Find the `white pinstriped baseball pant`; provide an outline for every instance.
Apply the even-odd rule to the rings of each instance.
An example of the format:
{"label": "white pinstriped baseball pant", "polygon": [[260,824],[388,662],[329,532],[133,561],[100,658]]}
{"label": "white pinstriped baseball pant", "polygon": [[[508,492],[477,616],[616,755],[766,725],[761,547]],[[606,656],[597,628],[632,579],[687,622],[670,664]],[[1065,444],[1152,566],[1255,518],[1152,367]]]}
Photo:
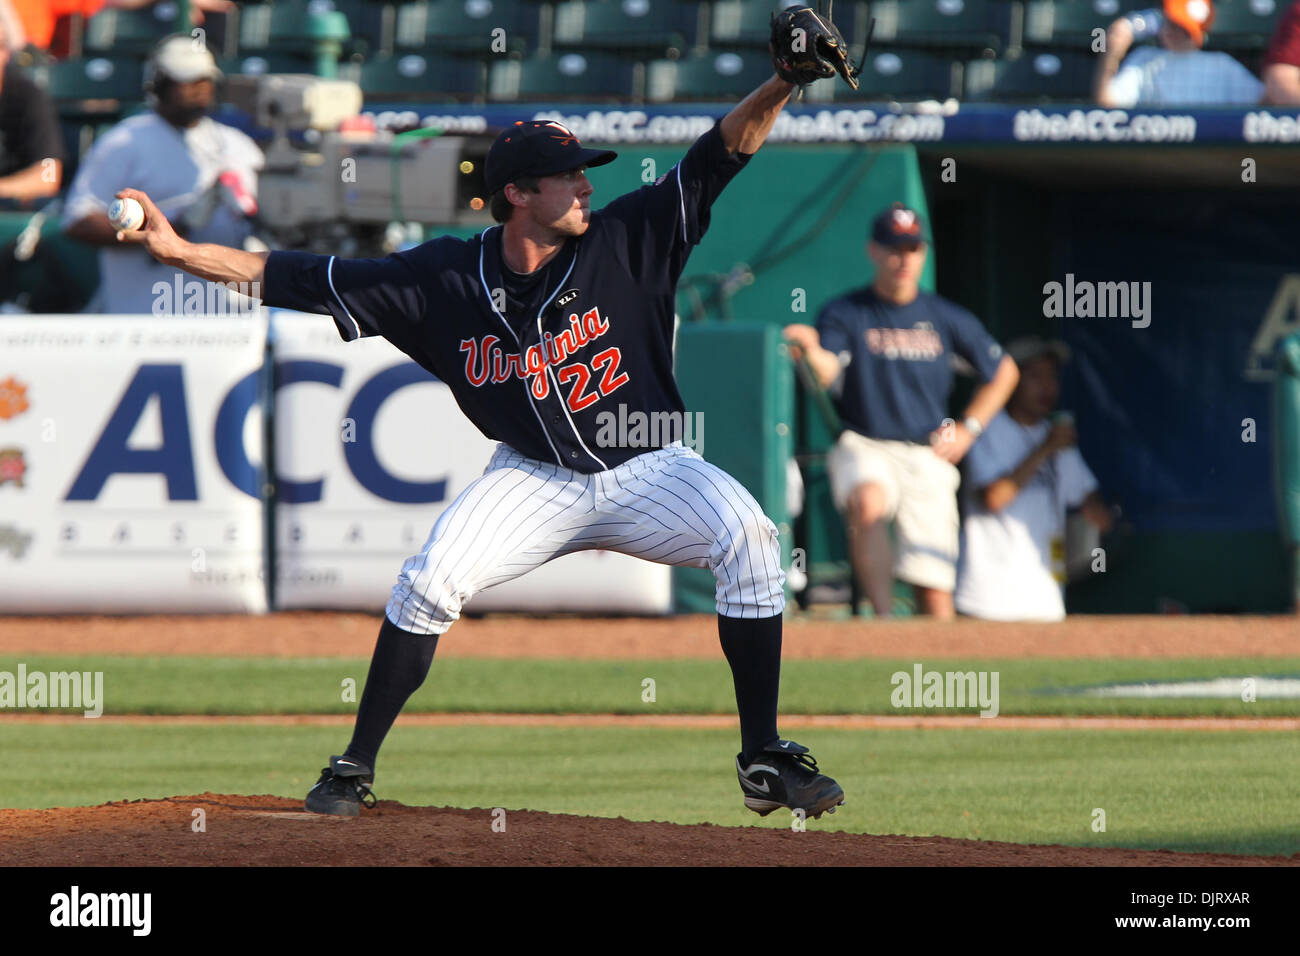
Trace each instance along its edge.
{"label": "white pinstriped baseball pant", "polygon": [[642,454],[609,471],[585,474],[526,457],[501,443],[481,476],[469,485],[439,517],[422,551],[405,562],[386,608],[387,618],[402,630],[423,634],[443,634],[459,617],[463,607],[477,592],[520,576],[554,558],[580,550],[600,549],[618,552],[665,564],[713,569],[718,613],[733,618],[762,618],[782,613],[785,603],[777,530],[742,484],[680,443]]}

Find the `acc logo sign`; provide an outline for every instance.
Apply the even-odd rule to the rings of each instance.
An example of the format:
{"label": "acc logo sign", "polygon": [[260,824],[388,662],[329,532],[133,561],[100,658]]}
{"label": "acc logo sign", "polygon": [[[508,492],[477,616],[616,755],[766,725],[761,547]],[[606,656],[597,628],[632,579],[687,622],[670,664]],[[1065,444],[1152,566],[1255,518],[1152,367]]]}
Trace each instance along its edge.
{"label": "acc logo sign", "polygon": [[22,559],[33,539],[33,533],[22,531],[17,525],[11,524],[0,525],[0,553],[7,552],[15,559]]}
{"label": "acc logo sign", "polygon": [[27,464],[22,457],[22,449],[0,449],[0,487],[11,482],[22,489],[22,476],[27,474]]}
{"label": "acc logo sign", "polygon": [[[178,364],[141,364],[66,495],[67,501],[90,501],[98,498],[109,478],[116,474],[159,474],[165,477],[169,501],[198,501],[196,473],[182,366]],[[342,443],[347,466],[362,486],[383,500],[408,504],[425,504],[445,501],[447,478],[423,482],[400,479],[382,467],[374,446],[374,424],[381,405],[401,387],[438,381],[411,361],[380,370],[358,388],[344,415],[355,423],[354,440]],[[258,467],[251,462],[243,443],[244,422],[260,398],[262,369],[256,369],[234,385],[222,401],[216,419],[214,440],[217,462],[232,486],[260,501],[262,480]],[[284,361],[276,364],[274,386],[277,391],[303,381],[341,387],[344,367],[322,361]],[[160,411],[162,444],[154,448],[130,448],[127,442],[145,411],[156,397]],[[325,480],[294,481],[278,478],[278,500],[292,504],[320,501]],[[3,453],[0,449],[0,478],[3,482]]]}
{"label": "acc logo sign", "polygon": [[27,469],[22,449],[16,447],[0,448],[0,487],[8,483],[13,483],[20,488],[24,487],[24,476]]}
{"label": "acc logo sign", "polygon": [[30,408],[26,398],[26,387],[12,376],[0,382],[0,420],[10,420]]}

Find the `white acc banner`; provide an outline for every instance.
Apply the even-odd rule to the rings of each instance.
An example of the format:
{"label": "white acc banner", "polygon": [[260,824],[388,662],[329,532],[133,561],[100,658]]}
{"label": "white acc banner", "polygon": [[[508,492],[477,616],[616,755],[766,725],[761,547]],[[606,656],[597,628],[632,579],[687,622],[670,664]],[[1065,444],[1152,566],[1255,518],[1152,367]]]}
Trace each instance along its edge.
{"label": "white acc banner", "polygon": [[265,321],[256,317],[223,319],[219,322],[142,317],[42,317],[0,317],[0,613],[265,612],[260,410],[257,404],[265,343]]}
{"label": "white acc banner", "polygon": [[[328,317],[276,311],[272,318],[273,351],[276,357],[275,469],[278,479],[276,607],[382,610],[405,558],[420,551],[439,515],[470,482],[481,475],[495,447],[460,412],[449,389],[381,338],[343,343]],[[592,551],[559,558],[522,577],[476,594],[467,611],[582,611],[658,614],[671,610],[671,569],[620,554]]]}

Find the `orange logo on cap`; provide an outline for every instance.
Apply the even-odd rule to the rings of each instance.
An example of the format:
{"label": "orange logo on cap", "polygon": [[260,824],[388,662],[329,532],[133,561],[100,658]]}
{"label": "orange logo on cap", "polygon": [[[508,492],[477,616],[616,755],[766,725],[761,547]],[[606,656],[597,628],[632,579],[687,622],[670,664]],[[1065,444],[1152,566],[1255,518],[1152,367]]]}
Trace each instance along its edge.
{"label": "orange logo on cap", "polygon": [[0,382],[0,419],[7,420],[15,417],[25,411],[30,407],[26,397],[26,387],[12,376]]}
{"label": "orange logo on cap", "polygon": [[551,138],[559,141],[563,145],[573,144],[578,145],[578,139],[567,127],[555,121],[547,121],[544,126],[559,130],[563,135],[556,135],[552,134]]}
{"label": "orange logo on cap", "polygon": [[892,223],[893,231],[897,234],[919,234],[920,228],[915,213],[905,209],[895,209],[892,215]]}

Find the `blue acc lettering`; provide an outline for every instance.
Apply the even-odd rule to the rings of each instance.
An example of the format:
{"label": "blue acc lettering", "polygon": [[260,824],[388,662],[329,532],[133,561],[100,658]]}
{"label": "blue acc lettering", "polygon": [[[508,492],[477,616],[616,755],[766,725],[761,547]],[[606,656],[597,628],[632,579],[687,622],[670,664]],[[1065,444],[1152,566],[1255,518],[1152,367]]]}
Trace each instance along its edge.
{"label": "blue acc lettering", "polygon": [[[193,439],[184,384],[184,367],[179,364],[141,364],[113,411],[64,498],[69,501],[97,500],[111,476],[122,474],[157,474],[165,479],[168,501],[197,501],[198,497]],[[375,373],[358,388],[343,416],[355,423],[354,441],[342,442],[347,466],[361,486],[384,500],[407,504],[429,504],[446,500],[447,477],[414,482],[394,476],[379,461],[374,442],[374,422],[385,400],[409,385],[435,383],[439,380],[413,363],[403,362]],[[214,449],[220,470],[233,486],[252,498],[260,498],[261,480],[258,467],[250,461],[243,439],[246,417],[260,399],[262,370],[258,368],[240,379],[222,399],[214,430]],[[329,362],[294,360],[275,364],[275,391],[303,382],[341,388],[344,368]],[[296,504],[322,500],[325,478],[310,480],[278,479],[279,501]],[[161,423],[161,442],[152,448],[132,448],[127,443],[151,401],[157,399]]]}

